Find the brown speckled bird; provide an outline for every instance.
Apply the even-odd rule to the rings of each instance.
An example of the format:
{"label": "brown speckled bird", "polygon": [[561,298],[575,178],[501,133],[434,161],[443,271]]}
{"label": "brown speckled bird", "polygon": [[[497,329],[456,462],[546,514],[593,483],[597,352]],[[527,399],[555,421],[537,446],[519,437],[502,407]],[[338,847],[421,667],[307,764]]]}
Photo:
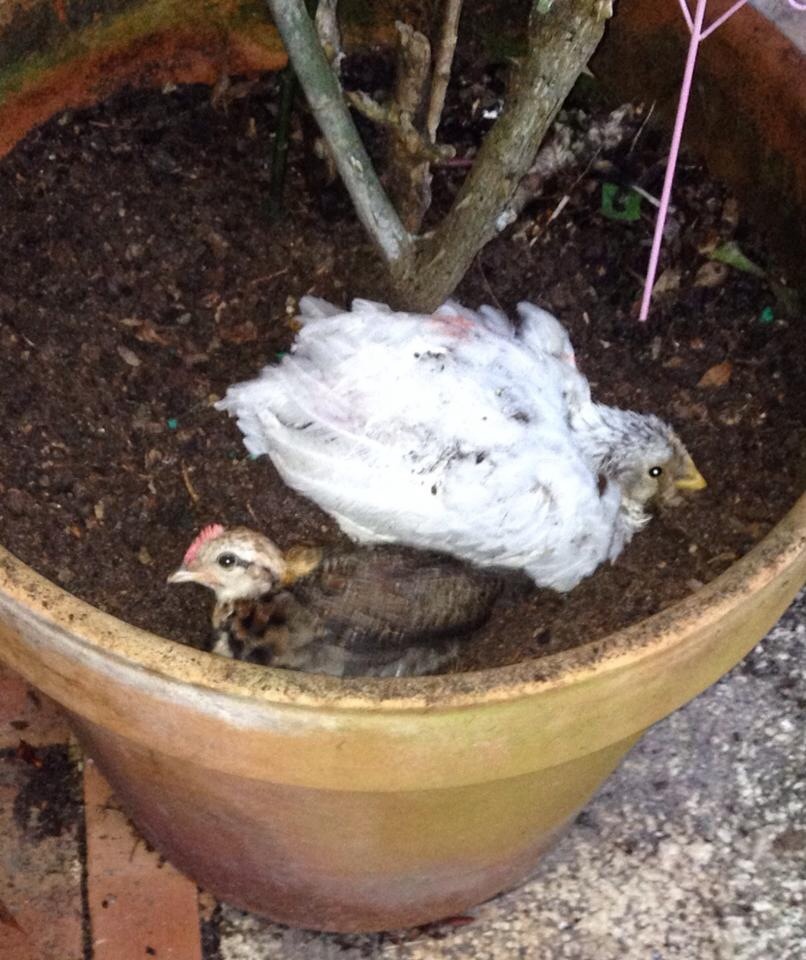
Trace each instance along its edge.
{"label": "brown speckled bird", "polygon": [[268,665],[341,676],[401,676],[433,673],[456,656],[458,641],[485,622],[508,574],[478,569],[445,555],[395,546],[340,548],[296,547],[284,553],[269,539],[252,530],[215,525],[205,528],[187,550],[181,567],[168,577],[169,583],[196,582],[213,590],[217,599],[213,613],[214,653]]}

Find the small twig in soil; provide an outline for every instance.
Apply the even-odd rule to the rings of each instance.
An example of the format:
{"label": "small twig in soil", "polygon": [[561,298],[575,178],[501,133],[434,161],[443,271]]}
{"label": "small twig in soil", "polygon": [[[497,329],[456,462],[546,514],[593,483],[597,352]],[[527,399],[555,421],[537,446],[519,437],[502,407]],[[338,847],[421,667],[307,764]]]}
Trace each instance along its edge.
{"label": "small twig in soil", "polygon": [[656,101],[653,101],[635,135],[627,152],[629,156],[634,151],[648,124],[654,112],[656,105]]}
{"label": "small twig in soil", "polygon": [[707,565],[713,565],[719,563],[731,563],[738,559],[738,555],[732,551],[725,551],[712,557],[705,561]]}
{"label": "small twig in soil", "polygon": [[570,194],[566,193],[554,209],[551,214],[547,222],[546,226],[550,225],[553,221],[559,217],[567,205],[570,200]]}
{"label": "small twig in soil", "polygon": [[660,200],[641,187],[634,183],[630,183],[629,189],[638,194],[646,200],[652,205],[656,207],[660,207]]}
{"label": "small twig in soil", "polygon": [[200,498],[190,479],[189,472],[186,464],[182,461],[181,468],[181,472],[184,484],[189,495],[194,504],[199,502]]}
{"label": "small twig in soil", "polygon": [[287,267],[270,274],[258,277],[251,280],[249,284],[250,287],[260,285],[264,283],[267,283],[275,279],[288,273],[289,268]]}

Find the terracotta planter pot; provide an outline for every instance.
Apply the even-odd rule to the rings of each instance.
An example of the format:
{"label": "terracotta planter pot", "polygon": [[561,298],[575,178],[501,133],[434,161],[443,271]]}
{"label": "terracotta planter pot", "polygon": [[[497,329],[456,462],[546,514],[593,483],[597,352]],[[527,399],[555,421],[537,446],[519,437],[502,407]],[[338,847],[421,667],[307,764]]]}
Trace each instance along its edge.
{"label": "terracotta planter pot", "polygon": [[[645,729],[713,683],[765,634],[806,579],[806,496],[761,543],[722,576],[682,602],[638,625],[564,654],[480,673],[421,679],[345,681],[272,670],[213,657],[138,630],[72,597],[0,549],[0,656],[67,710],[76,731],[147,838],[186,873],[223,899],[293,925],[340,931],[366,931],[421,923],[459,911],[521,881],[564,824],[579,810]],[[29,126],[69,103],[83,102],[125,80],[204,79],[214,64],[205,45],[214,34],[211,10],[216,11],[218,36],[242,8],[223,1],[192,8],[198,31],[185,46],[166,25],[172,4],[154,3],[135,8],[142,27],[143,8],[153,12],[153,33],[122,40],[115,53],[118,72],[104,74],[113,67],[108,40],[27,74],[19,65],[12,94],[0,62],[0,141],[8,145]],[[224,40],[260,67],[272,57],[272,41],[248,45],[232,20]],[[111,30],[132,13],[122,13],[74,31]],[[53,76],[80,78],[58,90]]]}

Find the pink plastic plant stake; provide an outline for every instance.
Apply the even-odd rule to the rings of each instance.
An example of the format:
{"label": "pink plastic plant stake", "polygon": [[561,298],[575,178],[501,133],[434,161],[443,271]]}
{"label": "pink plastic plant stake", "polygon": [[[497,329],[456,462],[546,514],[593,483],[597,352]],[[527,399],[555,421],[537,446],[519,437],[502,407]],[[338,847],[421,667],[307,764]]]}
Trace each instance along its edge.
{"label": "pink plastic plant stake", "polygon": [[[678,0],[682,12],[691,35],[671,144],[647,272],[639,317],[642,322],[647,319],[659,258],[679,151],[699,45],[704,40],[744,6],[747,0],[739,0],[709,25],[703,29],[707,0],[697,0],[693,19],[686,0]],[[789,7],[801,12],[806,11],[806,0],[788,0]]]}
{"label": "pink plastic plant stake", "polygon": [[[685,0],[678,0],[691,34],[684,74],[664,181],[659,210],[655,228],[639,317],[640,321],[646,321],[657,271],[660,252],[679,151],[699,45],[703,37],[703,23],[708,0],[698,0],[693,20]],[[747,0],[739,0],[722,19],[722,22],[744,4]]]}

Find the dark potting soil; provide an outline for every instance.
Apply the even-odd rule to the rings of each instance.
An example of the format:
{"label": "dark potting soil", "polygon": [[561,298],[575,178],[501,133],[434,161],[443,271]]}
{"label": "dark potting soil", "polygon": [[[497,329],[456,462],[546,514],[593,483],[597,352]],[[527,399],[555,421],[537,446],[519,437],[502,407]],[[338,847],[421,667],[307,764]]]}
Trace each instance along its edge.
{"label": "dark potting soil", "polygon": [[[3,543],[25,561],[80,597],[136,625],[199,647],[206,643],[211,596],[199,588],[168,588],[164,582],[200,526],[215,521],[259,527],[281,544],[338,541],[341,535],[326,515],[284,486],[267,459],[249,460],[234,423],[210,407],[230,383],[251,377],[291,344],[295,301],[309,291],[340,304],[375,291],[379,275],[375,257],[338,187],[323,189],[309,169],[300,136],[293,141],[285,218],[273,223],[266,213],[270,139],[278,102],[272,78],[232,90],[226,109],[212,104],[208,89],[124,93],[94,109],[61,115],[30,135],[0,165],[0,397],[0,516]],[[456,295],[471,307],[488,301],[510,310],[525,298],[551,309],[570,330],[579,362],[598,400],[660,415],[674,424],[709,482],[708,489],[652,521],[619,558],[564,597],[542,591],[503,606],[489,626],[468,644],[457,669],[475,669],[540,656],[605,634],[657,611],[719,574],[771,528],[803,488],[806,374],[800,317],[786,314],[768,279],[712,263],[704,252],[730,239],[780,282],[763,241],[750,231],[734,198],[697,163],[681,162],[674,211],[662,262],[664,293],[658,294],[647,325],[634,318],[655,210],[644,201],[638,221],[614,220],[601,214],[601,174],[577,169],[556,180],[516,225],[482,251]],[[612,155],[610,179],[629,178],[657,196],[663,172],[664,139],[647,128],[633,150],[629,143]],[[479,102],[496,101],[485,74],[463,83],[446,116],[446,137],[465,149],[479,138]],[[464,171],[452,167],[436,171],[435,196],[445,204],[457,189]]]}

